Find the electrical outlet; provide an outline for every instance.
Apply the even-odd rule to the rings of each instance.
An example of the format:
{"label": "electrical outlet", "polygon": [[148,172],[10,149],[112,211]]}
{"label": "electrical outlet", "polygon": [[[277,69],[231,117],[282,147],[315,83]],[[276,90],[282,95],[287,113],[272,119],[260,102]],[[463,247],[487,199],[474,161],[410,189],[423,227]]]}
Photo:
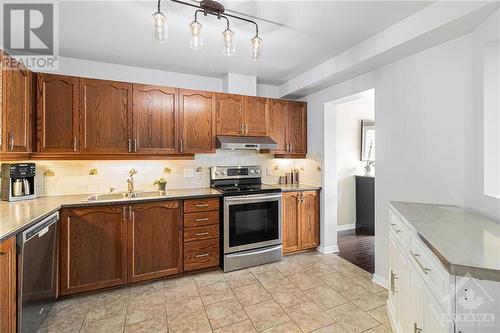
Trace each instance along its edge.
{"label": "electrical outlet", "polygon": [[266,170],[266,175],[268,176],[272,176],[272,173],[271,168],[267,167]]}
{"label": "electrical outlet", "polygon": [[187,178],[193,178],[194,176],[194,169],[190,168],[188,169],[184,169],[184,177]]}

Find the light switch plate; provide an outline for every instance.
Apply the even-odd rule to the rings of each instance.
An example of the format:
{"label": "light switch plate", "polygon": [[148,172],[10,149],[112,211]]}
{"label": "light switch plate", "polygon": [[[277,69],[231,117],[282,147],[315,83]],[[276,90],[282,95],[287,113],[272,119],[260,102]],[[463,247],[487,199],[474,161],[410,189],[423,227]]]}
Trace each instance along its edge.
{"label": "light switch plate", "polygon": [[194,169],[190,168],[188,169],[184,169],[184,177],[187,178],[193,178],[194,176]]}

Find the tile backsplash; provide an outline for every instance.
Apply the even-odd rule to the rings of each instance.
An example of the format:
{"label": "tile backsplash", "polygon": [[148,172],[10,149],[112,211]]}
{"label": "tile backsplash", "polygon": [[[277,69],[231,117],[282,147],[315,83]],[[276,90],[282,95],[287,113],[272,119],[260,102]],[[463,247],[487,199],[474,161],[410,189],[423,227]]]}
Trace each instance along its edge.
{"label": "tile backsplash", "polygon": [[[111,187],[119,191],[125,191],[127,187],[126,179],[131,168],[135,168],[138,172],[134,177],[136,190],[151,190],[155,188],[153,184],[155,180],[162,177],[167,180],[167,189],[209,187],[210,183],[210,167],[218,165],[262,165],[263,183],[273,184],[278,182],[279,176],[292,169],[300,169],[300,182],[304,184],[321,185],[321,173],[319,160],[311,159],[274,159],[272,155],[261,154],[253,151],[217,151],[217,154],[196,155],[195,160],[181,160],[95,161],[36,161],[37,169],[37,190],[39,195],[83,194],[109,192]],[[170,173],[165,173],[166,168]]]}

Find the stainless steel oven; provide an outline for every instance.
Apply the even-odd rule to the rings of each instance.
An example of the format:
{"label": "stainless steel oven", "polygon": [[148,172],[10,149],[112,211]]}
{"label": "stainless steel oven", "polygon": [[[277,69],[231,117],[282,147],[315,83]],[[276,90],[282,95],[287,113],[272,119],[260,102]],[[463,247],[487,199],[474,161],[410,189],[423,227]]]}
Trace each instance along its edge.
{"label": "stainless steel oven", "polygon": [[231,253],[264,247],[281,244],[281,193],[261,194],[224,197],[224,253]]}

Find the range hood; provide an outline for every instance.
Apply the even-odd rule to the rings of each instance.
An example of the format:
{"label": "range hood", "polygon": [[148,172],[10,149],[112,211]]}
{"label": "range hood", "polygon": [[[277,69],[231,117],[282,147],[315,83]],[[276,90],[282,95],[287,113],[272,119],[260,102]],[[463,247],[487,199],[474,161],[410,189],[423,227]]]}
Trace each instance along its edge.
{"label": "range hood", "polygon": [[257,150],[266,149],[273,150],[278,148],[278,144],[273,140],[269,137],[253,137],[231,136],[217,136],[217,149],[228,150]]}

